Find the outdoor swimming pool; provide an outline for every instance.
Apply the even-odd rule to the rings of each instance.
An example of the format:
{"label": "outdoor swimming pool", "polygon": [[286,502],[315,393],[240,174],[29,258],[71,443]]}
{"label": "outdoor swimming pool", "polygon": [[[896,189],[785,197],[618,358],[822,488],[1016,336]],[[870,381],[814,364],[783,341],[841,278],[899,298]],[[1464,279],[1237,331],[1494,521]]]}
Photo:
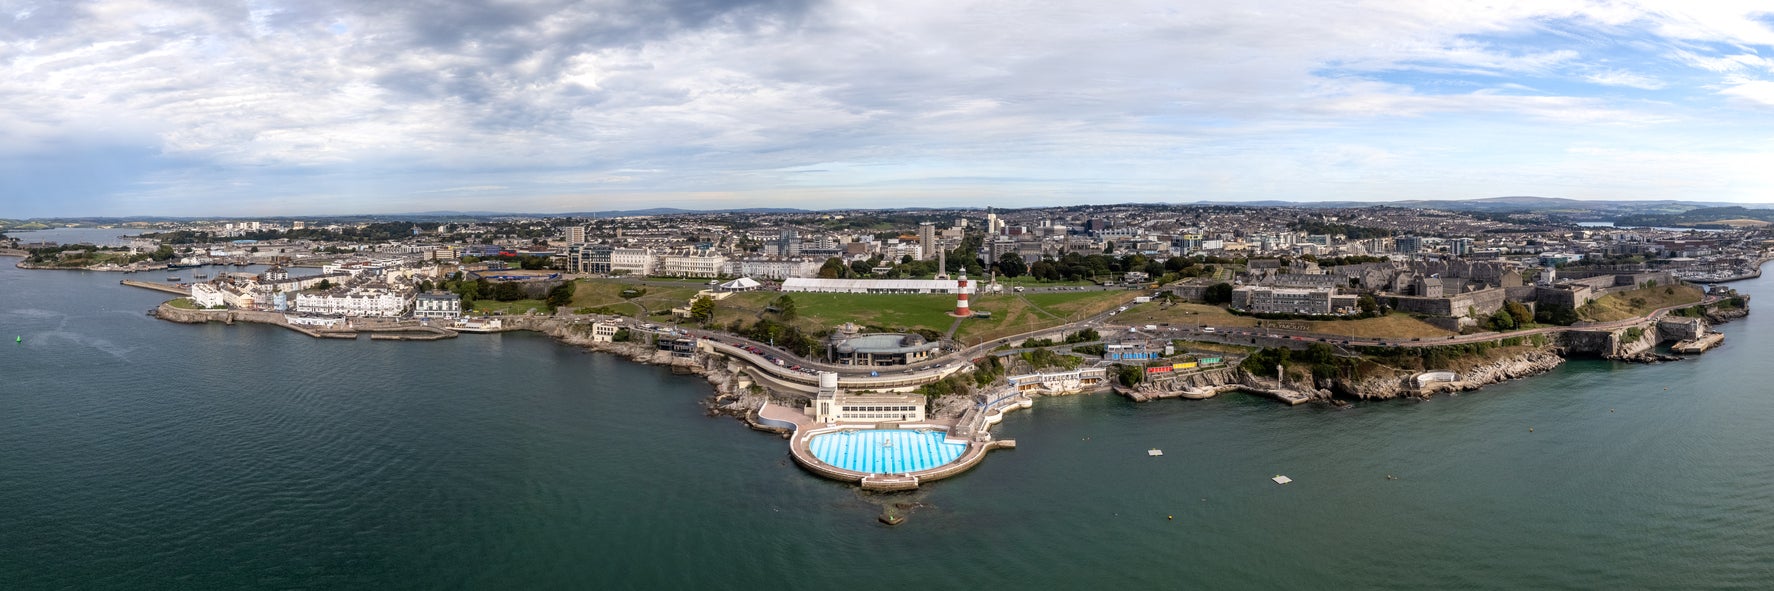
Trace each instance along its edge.
{"label": "outdoor swimming pool", "polygon": [[967,449],[964,443],[945,443],[946,432],[939,430],[881,430],[859,429],[817,435],[809,440],[809,451],[821,462],[847,470],[869,473],[906,473],[932,469],[954,461]]}

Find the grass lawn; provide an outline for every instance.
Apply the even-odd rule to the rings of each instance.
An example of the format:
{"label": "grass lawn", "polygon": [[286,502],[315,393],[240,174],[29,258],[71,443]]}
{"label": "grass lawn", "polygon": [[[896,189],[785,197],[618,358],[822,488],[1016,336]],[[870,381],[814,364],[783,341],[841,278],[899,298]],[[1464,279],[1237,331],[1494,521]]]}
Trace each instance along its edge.
{"label": "grass lawn", "polygon": [[1075,319],[1097,314],[1128,303],[1146,293],[1142,290],[1109,290],[1103,291],[1052,292],[1048,293],[1025,293],[1020,295],[1031,304],[1056,316]]}
{"label": "grass lawn", "polygon": [[178,298],[169,301],[167,304],[175,308],[194,310],[198,309],[193,300],[186,298]]}
{"label": "grass lawn", "polygon": [[970,304],[974,310],[992,312],[992,317],[988,319],[977,318],[965,320],[957,331],[955,337],[966,344],[974,344],[998,338],[1065,323],[1063,319],[1041,312],[1024,300],[1013,295],[995,295],[978,298]]}
{"label": "grass lawn", "polygon": [[[570,309],[608,307],[618,313],[633,316],[641,315],[641,305],[655,312],[685,305],[694,294],[707,286],[691,282],[671,282],[667,285],[640,285],[604,279],[580,279],[576,284]],[[622,298],[620,294],[626,289],[643,289],[647,291],[644,295],[631,299]]]}
{"label": "grass lawn", "polygon": [[[1201,304],[1179,303],[1165,308],[1158,301],[1135,306],[1119,316],[1122,322],[1133,324],[1150,324],[1169,323],[1181,325],[1203,325],[1223,327],[1244,327],[1257,326],[1261,320],[1250,317],[1234,315],[1220,307]],[[1364,338],[1385,337],[1419,338],[1442,337],[1453,334],[1405,314],[1395,313],[1384,317],[1354,320],[1310,321],[1311,332]]]}
{"label": "grass lawn", "polygon": [[528,299],[509,302],[490,300],[476,300],[473,306],[475,313],[490,313],[496,311],[502,312],[506,315],[521,315],[534,308],[538,314],[545,314],[549,312],[546,303],[540,300]]}
{"label": "grass lawn", "polygon": [[1699,303],[1704,296],[1700,288],[1692,285],[1646,287],[1645,288],[1610,294],[1592,301],[1578,310],[1579,316],[1585,320],[1604,322],[1641,317],[1661,307]]}
{"label": "grass lawn", "polygon": [[1363,338],[1418,338],[1443,337],[1455,334],[1403,313],[1394,313],[1381,317],[1354,320],[1316,321],[1311,322],[1312,332]]}
{"label": "grass lawn", "polygon": [[955,296],[943,294],[859,294],[795,293],[790,295],[795,302],[800,317],[796,322],[806,328],[829,328],[845,322],[894,328],[925,328],[945,332],[954,319],[947,314],[955,309]]}
{"label": "grass lawn", "polygon": [[1149,324],[1170,323],[1180,325],[1203,325],[1224,327],[1237,326],[1256,326],[1256,319],[1232,314],[1221,307],[1203,304],[1179,303],[1166,307],[1158,301],[1135,305],[1116,317],[1121,322],[1133,324]]}
{"label": "grass lawn", "polygon": [[[768,303],[781,296],[781,292],[767,291],[739,292],[717,302],[712,324],[725,327],[737,318],[747,324],[754,322],[760,317]],[[797,299],[797,312],[800,309]]]}

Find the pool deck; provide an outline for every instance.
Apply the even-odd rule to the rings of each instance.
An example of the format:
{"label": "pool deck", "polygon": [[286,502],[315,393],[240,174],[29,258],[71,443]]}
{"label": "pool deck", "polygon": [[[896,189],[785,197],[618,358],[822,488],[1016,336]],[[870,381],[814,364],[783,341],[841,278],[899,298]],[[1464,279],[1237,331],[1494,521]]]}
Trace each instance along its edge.
{"label": "pool deck", "polygon": [[[757,412],[760,422],[778,426],[793,425],[794,432],[790,439],[790,451],[796,462],[808,471],[831,479],[858,484],[863,490],[880,491],[915,490],[920,484],[954,476],[974,467],[993,449],[1015,448],[1014,440],[995,440],[982,432],[967,440],[955,439],[954,434],[958,422],[954,419],[931,419],[919,422],[901,423],[839,423],[829,425],[815,422],[799,410],[766,402]],[[890,429],[938,429],[949,433],[948,442],[967,443],[967,449],[955,461],[930,469],[906,473],[884,474],[861,472],[840,468],[821,461],[810,451],[809,442],[815,436],[847,430]]]}

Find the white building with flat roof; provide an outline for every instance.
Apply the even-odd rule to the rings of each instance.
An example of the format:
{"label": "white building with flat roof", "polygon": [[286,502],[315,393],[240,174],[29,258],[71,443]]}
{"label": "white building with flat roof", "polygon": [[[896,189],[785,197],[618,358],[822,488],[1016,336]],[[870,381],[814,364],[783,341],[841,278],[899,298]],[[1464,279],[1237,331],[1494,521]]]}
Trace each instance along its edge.
{"label": "white building with flat roof", "polygon": [[446,292],[418,294],[414,301],[413,318],[422,318],[455,319],[460,317],[462,312],[462,305],[461,298],[458,294]]}
{"label": "white building with flat roof", "polygon": [[646,275],[652,273],[657,258],[650,249],[642,248],[615,248],[610,251],[610,273],[616,273],[623,272],[634,275]]}
{"label": "white building with flat roof", "polygon": [[758,258],[756,259],[733,259],[726,262],[724,268],[726,275],[740,277],[754,277],[779,280],[795,277],[809,277],[817,274],[822,262],[796,258]]}
{"label": "white building with flat roof", "polygon": [[926,397],[919,395],[887,394],[849,394],[837,389],[837,374],[830,372],[822,372],[819,377],[819,390],[807,412],[820,423],[846,423],[921,422],[925,420]]}
{"label": "white building with flat roof", "polygon": [[410,301],[401,294],[383,288],[359,288],[348,292],[332,291],[318,294],[302,293],[298,294],[295,301],[297,311],[302,313],[335,316],[376,317],[396,317],[401,315]]}
{"label": "white building with flat roof", "polygon": [[213,283],[199,283],[191,286],[191,299],[198,307],[207,308],[217,307],[225,305],[221,290]]}
{"label": "white building with flat roof", "polygon": [[726,257],[719,255],[710,255],[706,256],[664,256],[660,268],[660,274],[667,276],[682,277],[715,277],[720,276],[727,261]]}
{"label": "white building with flat roof", "polygon": [[592,338],[593,342],[612,342],[615,335],[622,327],[618,324],[614,323],[596,322],[592,324]]}

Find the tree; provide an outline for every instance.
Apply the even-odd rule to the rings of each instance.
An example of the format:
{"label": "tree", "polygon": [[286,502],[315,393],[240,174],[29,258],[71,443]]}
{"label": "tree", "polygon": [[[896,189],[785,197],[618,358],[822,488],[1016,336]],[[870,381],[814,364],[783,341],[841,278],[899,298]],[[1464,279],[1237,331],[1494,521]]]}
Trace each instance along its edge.
{"label": "tree", "polygon": [[551,289],[547,294],[545,302],[550,308],[558,308],[570,304],[576,288],[573,282],[569,281],[561,284]]}
{"label": "tree", "polygon": [[1231,285],[1227,283],[1218,283],[1208,287],[1204,292],[1204,301],[1210,304],[1222,304],[1231,302],[1233,289]]}
{"label": "tree", "polygon": [[858,276],[866,276],[872,273],[872,267],[867,260],[858,260],[850,263],[849,267],[854,274]]}
{"label": "tree", "polygon": [[1330,345],[1323,343],[1314,343],[1309,345],[1304,354],[1305,360],[1314,364],[1327,364],[1332,363],[1335,359],[1335,349]]}
{"label": "tree", "polygon": [[715,309],[715,302],[710,296],[701,296],[692,302],[690,309],[690,318],[697,321],[705,322],[713,317]]}
{"label": "tree", "polygon": [[780,318],[785,321],[792,321],[798,316],[798,312],[795,301],[787,294],[784,294],[772,301],[771,306],[777,309],[777,313]]}
{"label": "tree", "polygon": [[847,269],[840,259],[834,257],[826,260],[818,273],[818,278],[834,279],[843,277]]}
{"label": "tree", "polygon": [[1362,294],[1358,299],[1358,306],[1363,314],[1373,314],[1377,312],[1379,308],[1378,302],[1369,294]]}
{"label": "tree", "polygon": [[511,282],[500,282],[494,286],[492,291],[493,299],[504,302],[518,301],[524,299],[526,295],[523,289],[515,283]]}
{"label": "tree", "polygon": [[626,342],[631,340],[631,334],[628,328],[624,327],[618,329],[612,336],[612,342]]}
{"label": "tree", "polygon": [[1137,385],[1143,380],[1144,374],[1144,368],[1139,366],[1131,365],[1123,365],[1119,367],[1118,374],[1119,381],[1125,386],[1131,387]]}
{"label": "tree", "polygon": [[1504,308],[1512,318],[1517,326],[1528,324],[1534,320],[1534,314],[1522,303],[1513,301],[1509,301],[1504,304]]}
{"label": "tree", "polygon": [[996,265],[999,274],[1007,278],[1014,278],[1025,274],[1029,268],[1022,257],[1018,253],[1010,252],[1000,256]]}
{"label": "tree", "polygon": [[1506,309],[1500,308],[1490,317],[1489,322],[1492,329],[1499,331],[1508,331],[1516,328],[1516,321],[1513,315]]}
{"label": "tree", "polygon": [[334,286],[329,279],[322,279],[315,285],[315,289],[320,290],[326,290],[330,289]]}
{"label": "tree", "polygon": [[1580,318],[1572,307],[1553,304],[1541,304],[1537,309],[1535,316],[1535,321],[1544,324],[1567,326],[1578,322]]}

